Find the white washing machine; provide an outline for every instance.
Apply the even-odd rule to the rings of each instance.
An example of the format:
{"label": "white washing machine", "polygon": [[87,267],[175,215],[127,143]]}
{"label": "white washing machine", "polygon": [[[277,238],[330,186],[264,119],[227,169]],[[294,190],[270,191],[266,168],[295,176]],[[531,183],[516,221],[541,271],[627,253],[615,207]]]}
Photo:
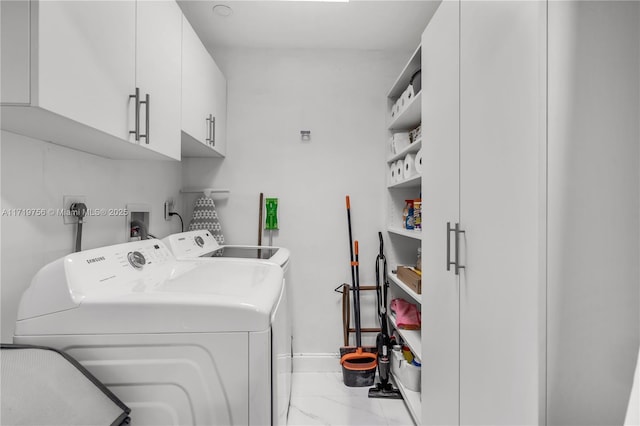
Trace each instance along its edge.
{"label": "white washing machine", "polygon": [[283,302],[281,307],[284,326],[274,327],[272,335],[276,354],[273,358],[272,375],[272,395],[277,395],[277,400],[273,405],[273,425],[286,425],[291,395],[292,365],[292,329],[289,290],[291,286],[289,262],[290,262],[290,252],[286,248],[276,247],[241,245],[228,245],[220,246],[210,232],[206,230],[196,230],[170,235],[162,240],[177,259],[184,260],[202,259],[212,262],[227,258],[233,258],[257,261],[268,261],[280,266],[283,272],[284,278],[283,284],[284,290]]}
{"label": "white washing machine", "polygon": [[14,338],[15,343],[46,345],[65,351],[80,362],[132,409],[131,418],[134,425],[264,425],[272,422],[272,398],[277,405],[277,395],[271,395],[271,370],[277,344],[272,344],[272,330],[282,323],[286,305],[282,268],[269,261],[247,261],[236,259],[220,259],[216,262],[177,260],[160,240],[143,240],[71,254],[51,263],[40,270],[21,299]]}

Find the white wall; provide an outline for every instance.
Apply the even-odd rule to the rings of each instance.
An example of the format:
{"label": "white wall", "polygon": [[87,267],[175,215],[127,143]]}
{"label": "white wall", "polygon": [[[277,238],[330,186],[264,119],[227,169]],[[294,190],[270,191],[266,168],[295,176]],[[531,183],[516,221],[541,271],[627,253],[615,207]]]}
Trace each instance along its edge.
{"label": "white wall", "polygon": [[[289,248],[292,253],[292,297],[294,328],[294,352],[306,354],[335,353],[342,344],[340,295],[332,290],[350,277],[345,195],[351,195],[354,238],[361,241],[362,284],[372,284],[374,279],[374,261],[378,250],[377,231],[383,230],[385,193],[386,94],[412,52],[388,53],[340,50],[224,50],[216,52],[216,60],[228,79],[228,146],[226,159],[188,159],[184,161],[183,178],[185,186],[211,186],[231,189],[229,199],[217,203],[227,242],[257,244],[259,193],[279,198],[279,229],[274,237],[274,244]],[[363,326],[376,326],[371,292],[365,298]],[[190,216],[195,195],[185,197],[186,216]],[[299,130],[311,130],[311,142],[301,142]]]}
{"label": "white wall", "polygon": [[631,388],[640,338],[640,252],[638,235],[640,230],[639,164],[640,146],[640,4],[636,2],[549,2],[549,129],[548,250],[548,351],[547,425],[610,425],[623,423]]}
{"label": "white wall", "polygon": [[[159,237],[179,231],[179,221],[165,222],[163,218],[163,202],[170,197],[179,200],[179,190],[181,186],[181,166],[179,162],[125,161],[111,160],[3,131],[1,135],[2,209],[25,208],[62,208],[63,195],[85,195],[87,208],[124,208],[127,203],[146,203],[150,205],[150,232]],[[2,215],[1,263],[1,342],[11,342],[19,299],[35,273],[47,263],[73,251],[75,242],[75,225],[63,225],[63,218],[58,216],[32,217]],[[125,217],[89,217],[85,223],[83,233],[83,249],[87,249],[125,242],[126,237]]]}

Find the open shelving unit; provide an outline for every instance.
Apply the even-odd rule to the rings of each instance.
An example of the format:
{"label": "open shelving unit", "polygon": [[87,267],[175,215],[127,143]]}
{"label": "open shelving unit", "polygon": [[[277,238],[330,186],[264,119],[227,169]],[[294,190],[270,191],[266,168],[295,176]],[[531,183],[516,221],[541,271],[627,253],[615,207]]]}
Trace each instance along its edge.
{"label": "open shelving unit", "polygon": [[[421,194],[422,177],[418,172],[407,178],[387,185],[387,230],[390,240],[390,270],[395,270],[398,265],[412,265],[416,263],[417,251],[421,244],[422,234],[421,229],[415,230],[403,228],[402,213],[406,200],[419,198]],[[422,107],[422,92],[418,91],[406,102],[403,109],[392,117],[390,112],[387,127],[390,137],[396,132],[409,132],[421,125]],[[421,47],[418,47],[414,52],[389,91],[387,103],[388,110],[392,111],[397,99],[402,96],[416,72],[421,69]],[[389,328],[408,346],[418,361],[422,359],[421,330],[406,330],[398,327],[394,315],[388,315]],[[402,298],[421,307],[422,297],[400,280],[395,273],[388,272],[390,301],[394,298]],[[402,394],[409,412],[417,425],[422,423],[421,393],[409,390],[398,378],[394,378],[394,382]],[[423,140],[419,138],[397,152],[390,150],[386,162],[388,171],[391,164],[406,157],[410,153],[414,154],[422,149]]]}

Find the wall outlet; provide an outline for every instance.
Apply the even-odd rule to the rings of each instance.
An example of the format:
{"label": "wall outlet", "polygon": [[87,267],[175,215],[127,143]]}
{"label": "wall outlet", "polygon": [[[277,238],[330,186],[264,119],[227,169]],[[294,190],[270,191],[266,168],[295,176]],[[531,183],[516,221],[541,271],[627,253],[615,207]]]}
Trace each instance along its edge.
{"label": "wall outlet", "polygon": [[175,211],[175,205],[173,199],[168,199],[164,204],[164,219],[167,221],[171,220],[170,212],[171,213]]}
{"label": "wall outlet", "polygon": [[[75,224],[78,222],[77,218],[71,215],[70,210],[72,203],[82,203],[86,204],[86,196],[78,195],[64,195],[63,198],[62,210],[63,224]],[[84,220],[86,222],[86,216]]]}

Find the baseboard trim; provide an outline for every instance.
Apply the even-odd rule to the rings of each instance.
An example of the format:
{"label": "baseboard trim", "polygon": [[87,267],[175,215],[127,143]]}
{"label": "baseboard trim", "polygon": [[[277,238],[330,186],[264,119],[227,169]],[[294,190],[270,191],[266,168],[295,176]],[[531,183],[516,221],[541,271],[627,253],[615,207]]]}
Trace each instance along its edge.
{"label": "baseboard trim", "polygon": [[294,353],[293,358],[293,372],[341,372],[339,353]]}

